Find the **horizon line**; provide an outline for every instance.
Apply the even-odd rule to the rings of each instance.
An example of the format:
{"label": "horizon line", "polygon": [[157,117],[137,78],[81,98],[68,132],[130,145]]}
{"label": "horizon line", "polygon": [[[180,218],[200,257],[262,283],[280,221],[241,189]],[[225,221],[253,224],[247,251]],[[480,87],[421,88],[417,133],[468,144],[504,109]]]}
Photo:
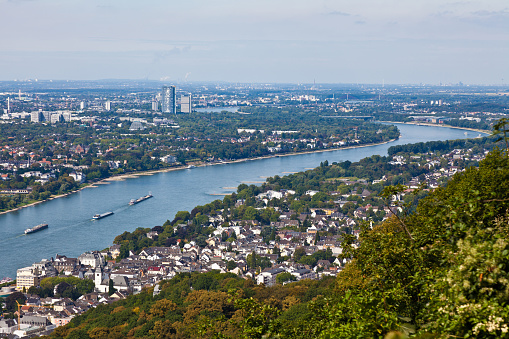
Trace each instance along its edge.
{"label": "horizon line", "polygon": [[428,86],[435,87],[449,87],[453,86],[460,87],[499,87],[508,86],[509,84],[502,83],[498,84],[482,84],[458,82],[452,83],[453,82],[445,83],[439,82],[438,84],[428,83],[390,83],[384,82],[376,83],[364,82],[366,83],[354,82],[276,82],[262,82],[256,81],[252,82],[246,81],[211,80],[204,80],[190,81],[178,79],[174,81],[158,79],[137,78],[115,78],[93,79],[42,79],[34,78],[32,79],[20,79],[0,80],[0,83],[35,83],[42,82],[46,83],[57,82],[133,82],[177,83],[175,84],[198,84],[202,83],[223,84],[241,84],[245,85],[249,84],[254,85],[309,85],[313,86],[322,85],[337,85],[360,86],[378,86],[382,87],[389,86],[415,86],[424,87]]}

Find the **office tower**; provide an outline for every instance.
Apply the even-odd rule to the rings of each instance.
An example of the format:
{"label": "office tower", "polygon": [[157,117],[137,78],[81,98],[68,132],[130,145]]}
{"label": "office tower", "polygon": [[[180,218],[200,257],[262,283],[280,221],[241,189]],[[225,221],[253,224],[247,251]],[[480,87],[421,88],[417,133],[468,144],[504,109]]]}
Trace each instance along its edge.
{"label": "office tower", "polygon": [[43,121],[44,118],[42,112],[38,111],[33,111],[35,112],[31,112],[31,122],[35,122],[37,123]]}
{"label": "office tower", "polygon": [[84,110],[86,108],[86,104],[83,100],[80,104],[80,110]]}
{"label": "office tower", "polygon": [[110,111],[111,109],[111,103],[110,101],[106,101],[105,104],[105,110]]}
{"label": "office tower", "polygon": [[52,124],[61,122],[63,118],[61,113],[52,113],[50,117],[50,121]]}
{"label": "office tower", "polygon": [[52,112],[47,111],[43,111],[42,113],[43,117],[42,121],[51,122],[51,118]]}
{"label": "office tower", "polygon": [[69,112],[64,112],[63,114],[62,112],[62,117],[65,122],[70,122],[72,117],[72,114]]}
{"label": "office tower", "polygon": [[158,102],[155,98],[152,102],[152,111],[158,111],[159,105],[158,106]]}
{"label": "office tower", "polygon": [[191,94],[187,94],[189,95],[182,95],[181,98],[181,112],[184,113],[191,113],[192,108],[191,101]]}
{"label": "office tower", "polygon": [[174,86],[163,86],[162,91],[162,112],[165,113],[176,114],[176,87]]}

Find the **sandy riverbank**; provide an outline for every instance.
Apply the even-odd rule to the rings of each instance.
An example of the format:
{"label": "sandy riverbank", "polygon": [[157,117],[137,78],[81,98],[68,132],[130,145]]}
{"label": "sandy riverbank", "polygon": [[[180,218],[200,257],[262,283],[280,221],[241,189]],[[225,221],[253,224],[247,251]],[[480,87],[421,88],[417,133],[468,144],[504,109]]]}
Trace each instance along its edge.
{"label": "sandy riverbank", "polygon": [[[59,198],[67,196],[74,193],[78,192],[82,189],[90,187],[94,185],[91,185],[93,184],[87,186],[74,191],[73,191],[63,194],[52,196],[50,198],[43,200],[38,201],[28,204],[6,211],[0,212],[0,215],[20,210],[24,208],[30,207],[45,202],[53,200]],[[94,186],[95,187],[97,187],[98,186]]]}
{"label": "sandy riverbank", "polygon": [[0,215],[16,211],[20,210],[24,208],[34,206],[36,205],[44,202],[49,200],[51,199],[45,199],[47,200],[43,200],[35,202],[25,205],[18,207],[14,209],[9,210],[1,212],[0,211]]}
{"label": "sandy riverbank", "polygon": [[396,140],[398,139],[393,139],[383,142],[337,148],[313,150],[314,151],[296,152],[263,156],[251,158],[247,158],[221,162],[209,163],[195,162],[188,165],[162,169],[117,175],[107,178],[93,184],[99,184],[110,181],[122,181],[128,179],[136,178],[143,176],[153,175],[159,173],[175,171],[180,170],[189,169],[189,165],[192,165],[196,167],[223,165],[231,164],[257,160],[268,159],[277,157],[292,156],[303,154],[307,154],[334,151],[351,149],[374,146],[385,144]]}

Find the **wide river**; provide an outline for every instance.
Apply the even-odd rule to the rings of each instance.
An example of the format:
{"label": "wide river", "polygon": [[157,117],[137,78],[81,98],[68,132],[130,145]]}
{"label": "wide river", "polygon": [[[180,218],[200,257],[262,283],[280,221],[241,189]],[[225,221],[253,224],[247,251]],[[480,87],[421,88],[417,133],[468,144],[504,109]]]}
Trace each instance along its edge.
{"label": "wide river", "polygon": [[[449,128],[396,124],[402,133],[400,139],[387,144],[351,149],[303,154],[242,162],[233,164],[208,166],[154,174],[118,181],[112,181],[94,188],[87,188],[77,193],[16,211],[0,215],[0,278],[7,276],[15,279],[17,269],[57,254],[76,257],[86,251],[103,249],[112,244],[114,237],[126,231],[132,231],[139,227],[152,227],[163,224],[167,219],[172,220],[176,212],[182,210],[190,210],[197,205],[202,205],[216,199],[222,199],[222,194],[230,192],[241,183],[258,184],[264,181],[266,177],[301,171],[318,166],[322,161],[337,162],[349,160],[353,162],[372,155],[386,155],[389,147],[394,145],[429,141],[478,137],[479,133]],[[50,228],[25,236],[23,230],[41,223],[48,223]],[[150,191],[154,197],[133,206],[127,205],[130,199],[146,195]],[[113,211],[114,215],[98,220],[91,220],[93,214]]]}

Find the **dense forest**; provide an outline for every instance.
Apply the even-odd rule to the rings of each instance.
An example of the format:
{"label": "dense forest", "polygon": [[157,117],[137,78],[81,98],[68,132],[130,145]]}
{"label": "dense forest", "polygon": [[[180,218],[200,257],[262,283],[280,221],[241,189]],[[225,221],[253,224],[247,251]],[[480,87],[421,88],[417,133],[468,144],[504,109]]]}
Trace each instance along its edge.
{"label": "dense forest", "polygon": [[[374,338],[406,336],[417,337],[509,337],[509,282],[507,278],[509,267],[509,158],[506,150],[494,149],[480,164],[454,176],[445,187],[436,189],[420,201],[415,212],[390,218],[374,227],[364,224],[358,240],[348,233],[344,236],[342,257],[350,260],[337,277],[316,281],[303,281],[271,287],[255,286],[251,280],[243,280],[231,274],[208,273],[178,274],[173,280],[161,282],[159,294],[151,289],[113,304],[99,307],[74,319],[66,326],[57,329],[50,338]],[[291,186],[294,180],[313,181],[309,175],[298,174],[291,179],[274,179],[269,185]],[[324,164],[315,171],[327,172],[327,168],[341,166]],[[182,213],[172,222],[177,224],[179,216],[189,220],[191,214]],[[394,192],[395,186],[386,186],[384,192]]]}

